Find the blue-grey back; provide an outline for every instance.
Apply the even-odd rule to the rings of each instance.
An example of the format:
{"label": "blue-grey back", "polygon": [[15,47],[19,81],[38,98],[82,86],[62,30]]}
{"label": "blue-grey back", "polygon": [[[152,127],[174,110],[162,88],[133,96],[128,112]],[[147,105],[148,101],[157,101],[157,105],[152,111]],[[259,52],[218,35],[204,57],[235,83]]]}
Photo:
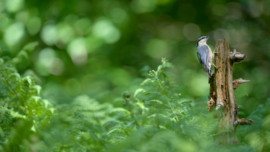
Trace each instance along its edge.
{"label": "blue-grey back", "polygon": [[197,55],[199,60],[202,65],[206,65],[208,62],[208,54],[209,56],[208,47],[205,45],[200,45],[198,46],[197,47]]}

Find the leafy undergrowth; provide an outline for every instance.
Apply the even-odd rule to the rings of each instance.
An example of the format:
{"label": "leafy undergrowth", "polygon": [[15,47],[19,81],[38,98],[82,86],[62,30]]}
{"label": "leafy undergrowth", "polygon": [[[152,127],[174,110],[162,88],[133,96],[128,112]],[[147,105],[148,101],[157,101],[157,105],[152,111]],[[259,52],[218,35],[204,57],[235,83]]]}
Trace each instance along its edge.
{"label": "leafy undergrowth", "polygon": [[239,126],[237,133],[240,141],[239,145],[220,146],[214,142],[214,138],[218,124],[217,118],[213,117],[213,113],[207,113],[206,98],[200,100],[195,102],[191,100],[181,98],[180,91],[172,79],[174,78],[173,74],[165,70],[174,66],[163,58],[161,65],[155,70],[149,71],[148,77],[141,84],[139,88],[132,94],[125,92],[122,99],[118,100],[122,104],[110,103],[102,103],[86,95],[81,95],[77,97],[71,102],[63,103],[52,106],[48,101],[41,98],[40,95],[41,87],[36,85],[32,77],[28,76],[22,77],[16,70],[15,65],[25,58],[30,51],[34,49],[36,43],[31,43],[25,47],[17,56],[11,59],[4,56],[0,59],[1,89],[1,93],[0,122],[1,126],[0,133],[0,143],[2,151],[100,151],[131,152],[155,152],[174,151],[178,152],[217,151],[269,151],[270,131],[269,133],[270,119],[270,99],[265,105],[261,105],[248,117],[256,121],[255,125],[249,126]]}

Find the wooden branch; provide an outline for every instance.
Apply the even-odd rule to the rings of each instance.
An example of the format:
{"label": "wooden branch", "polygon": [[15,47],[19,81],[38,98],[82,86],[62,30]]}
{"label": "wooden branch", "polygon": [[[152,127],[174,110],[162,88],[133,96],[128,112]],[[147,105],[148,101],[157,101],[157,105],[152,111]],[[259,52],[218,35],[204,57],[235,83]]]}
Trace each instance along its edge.
{"label": "wooden branch", "polygon": [[208,105],[208,112],[209,112],[211,108],[215,103],[215,102],[212,97],[207,103]]}
{"label": "wooden branch", "polygon": [[[219,125],[218,132],[222,132],[226,131],[226,132],[215,137],[215,140],[222,145],[239,144],[237,139],[236,130],[238,125],[249,125],[255,122],[250,119],[246,120],[245,118],[239,119],[238,114],[239,107],[235,102],[234,89],[238,88],[238,85],[243,83],[250,82],[249,80],[238,79],[233,81],[233,66],[234,62],[239,62],[245,59],[246,55],[240,53],[235,50],[232,53],[227,42],[224,38],[223,40],[218,40],[216,44],[214,53],[215,57],[214,59],[215,63],[214,65],[216,66],[214,75],[210,79],[209,77],[210,90],[208,98],[210,100],[207,102],[208,106],[208,111],[210,111],[212,106],[216,105],[215,110],[221,109],[218,112],[219,121]],[[229,134],[228,131],[232,131]]]}
{"label": "wooden branch", "polygon": [[239,119],[238,116],[238,112],[239,108],[237,104],[235,104],[234,117],[235,118],[234,121],[234,126],[236,129],[237,125],[250,125],[254,123],[254,121],[250,119],[246,120],[245,118]]}
{"label": "wooden branch", "polygon": [[235,126],[240,125],[250,125],[254,123],[254,121],[250,119],[247,119],[247,120],[244,118],[240,119],[237,119],[234,123]]}
{"label": "wooden branch", "polygon": [[250,82],[250,80],[244,80],[241,78],[234,80],[233,83],[233,87],[234,89],[238,88],[238,85],[243,83]]}
{"label": "wooden branch", "polygon": [[250,119],[247,119],[247,120],[244,118],[243,118],[239,120],[239,124],[242,125],[250,125],[254,123],[254,121]]}
{"label": "wooden branch", "polygon": [[[227,83],[228,95],[229,101],[228,103],[230,116],[229,121],[232,126],[233,124],[235,119],[234,115],[235,109],[236,108],[235,105],[236,105],[235,103],[235,99],[233,87],[233,82],[232,84],[233,78],[233,62],[230,62],[230,59],[227,59]],[[236,52],[236,50],[233,51]]]}
{"label": "wooden branch", "polygon": [[226,98],[226,94],[224,89],[226,88],[225,81],[226,83],[226,77],[225,77],[227,73],[226,74],[227,66],[227,58],[229,55],[229,48],[228,44],[226,40],[218,40],[216,45],[215,48],[215,64],[215,65],[220,68],[216,69],[215,70],[215,82],[216,102],[216,110],[226,104],[224,103],[223,103]]}
{"label": "wooden branch", "polygon": [[233,52],[230,52],[230,56],[229,57],[232,63],[237,62],[239,62],[245,59],[246,57],[246,55],[244,54],[242,54],[238,52],[237,53],[235,48]]}
{"label": "wooden branch", "polygon": [[230,50],[228,43],[226,40],[218,40],[215,49],[215,57],[214,61],[216,66],[220,68],[216,69],[215,70],[215,78],[216,106],[215,110],[219,110],[220,114],[219,127],[218,131],[220,132],[229,130],[233,133],[225,133],[215,138],[216,142],[217,141],[222,145],[226,145],[230,144],[237,143],[237,139],[236,137],[234,125],[235,117],[235,99],[233,89],[233,62],[241,60],[237,58],[239,57],[239,53],[235,51],[231,53]]}

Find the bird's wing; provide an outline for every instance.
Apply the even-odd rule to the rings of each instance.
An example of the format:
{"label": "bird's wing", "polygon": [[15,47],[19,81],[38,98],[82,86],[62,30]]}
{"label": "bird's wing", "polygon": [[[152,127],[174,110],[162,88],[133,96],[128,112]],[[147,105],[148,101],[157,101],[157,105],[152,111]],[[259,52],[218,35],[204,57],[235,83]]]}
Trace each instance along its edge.
{"label": "bird's wing", "polygon": [[205,71],[207,72],[209,70],[208,65],[209,67],[208,62],[209,59],[208,58],[209,53],[208,51],[208,47],[205,45],[200,45],[202,46],[198,46],[197,49],[197,55],[200,62],[203,66]]}

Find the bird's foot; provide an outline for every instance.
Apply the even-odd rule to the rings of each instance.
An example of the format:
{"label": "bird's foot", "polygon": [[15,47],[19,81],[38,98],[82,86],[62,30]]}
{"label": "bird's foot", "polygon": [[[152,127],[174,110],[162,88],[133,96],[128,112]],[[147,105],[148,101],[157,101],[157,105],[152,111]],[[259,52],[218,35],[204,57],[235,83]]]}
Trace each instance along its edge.
{"label": "bird's foot", "polygon": [[219,67],[212,63],[210,64],[212,65],[217,69],[219,69]]}

